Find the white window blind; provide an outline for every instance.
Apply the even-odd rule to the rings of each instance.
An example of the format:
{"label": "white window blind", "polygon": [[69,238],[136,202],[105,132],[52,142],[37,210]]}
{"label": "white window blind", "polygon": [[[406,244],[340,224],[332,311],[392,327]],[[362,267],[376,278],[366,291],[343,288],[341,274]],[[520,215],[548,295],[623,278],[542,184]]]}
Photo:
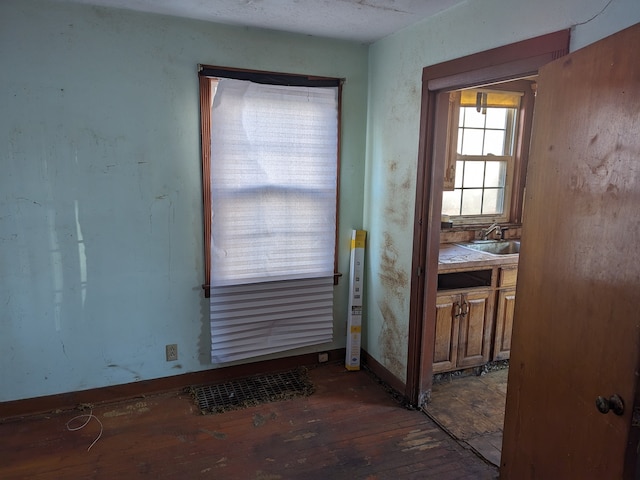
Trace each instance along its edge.
{"label": "white window blind", "polygon": [[211,308],[212,359],[216,364],[331,341],[333,321],[333,290],[337,181],[338,89],[257,84],[247,81],[219,78],[214,94],[211,121]]}

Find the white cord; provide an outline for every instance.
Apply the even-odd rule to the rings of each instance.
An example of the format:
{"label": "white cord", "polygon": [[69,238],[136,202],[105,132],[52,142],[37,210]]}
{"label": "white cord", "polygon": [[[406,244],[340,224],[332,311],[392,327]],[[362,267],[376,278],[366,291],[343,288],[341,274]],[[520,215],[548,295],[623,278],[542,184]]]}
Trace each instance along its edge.
{"label": "white cord", "polygon": [[[103,432],[103,424],[96,416],[92,414],[92,409],[89,414],[84,414],[76,416],[71,419],[66,423],[66,427],[68,431],[76,431],[81,429],[85,427],[93,417],[99,424],[100,426],[100,431],[98,435],[88,448],[87,451],[89,451],[101,437]],[[70,427],[70,424],[75,421],[75,420],[86,418],[83,424],[76,427]]]}

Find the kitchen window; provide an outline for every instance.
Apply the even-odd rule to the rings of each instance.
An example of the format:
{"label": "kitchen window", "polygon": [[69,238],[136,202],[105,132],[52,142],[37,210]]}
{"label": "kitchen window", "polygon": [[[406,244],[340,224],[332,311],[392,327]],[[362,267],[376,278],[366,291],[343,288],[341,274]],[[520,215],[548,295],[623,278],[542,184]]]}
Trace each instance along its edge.
{"label": "kitchen window", "polygon": [[445,180],[442,203],[442,214],[447,215],[455,225],[478,224],[497,222],[507,223],[513,219],[511,205],[514,195],[522,194],[514,186],[518,155],[519,135],[523,135],[520,127],[521,111],[521,101],[525,92],[497,90],[482,88],[450,92],[449,99]]}

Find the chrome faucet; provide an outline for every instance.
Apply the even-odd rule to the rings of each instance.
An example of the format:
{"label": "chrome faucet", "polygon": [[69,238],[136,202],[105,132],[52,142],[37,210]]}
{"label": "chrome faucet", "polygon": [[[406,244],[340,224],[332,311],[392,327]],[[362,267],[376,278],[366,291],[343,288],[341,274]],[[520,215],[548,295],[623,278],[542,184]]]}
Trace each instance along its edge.
{"label": "chrome faucet", "polygon": [[502,239],[503,231],[503,230],[500,225],[496,222],[495,222],[485,230],[481,230],[481,236],[483,240],[487,240],[489,235],[494,231],[496,232],[496,237],[498,240]]}

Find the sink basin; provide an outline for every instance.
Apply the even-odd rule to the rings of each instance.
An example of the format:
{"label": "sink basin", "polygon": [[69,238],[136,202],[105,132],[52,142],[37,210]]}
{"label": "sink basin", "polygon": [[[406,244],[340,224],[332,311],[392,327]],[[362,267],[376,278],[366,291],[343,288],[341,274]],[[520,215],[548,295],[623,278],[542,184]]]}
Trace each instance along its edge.
{"label": "sink basin", "polygon": [[520,240],[506,240],[502,241],[498,240],[493,241],[489,240],[490,241],[480,241],[465,243],[459,243],[457,245],[470,249],[494,255],[503,255],[518,254],[520,251]]}

